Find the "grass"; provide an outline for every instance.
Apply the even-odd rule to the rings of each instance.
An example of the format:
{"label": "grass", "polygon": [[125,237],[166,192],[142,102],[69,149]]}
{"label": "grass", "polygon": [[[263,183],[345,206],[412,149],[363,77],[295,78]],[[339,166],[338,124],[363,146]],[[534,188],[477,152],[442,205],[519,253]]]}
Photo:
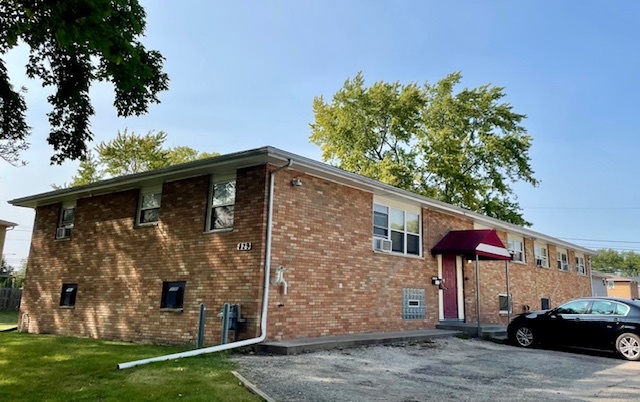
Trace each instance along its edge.
{"label": "grass", "polygon": [[18,311],[0,311],[0,331],[15,327],[18,325]]}
{"label": "grass", "polygon": [[191,401],[261,401],[262,399],[246,390],[230,372],[235,366],[223,355],[216,353],[145,365],[123,370],[116,369],[118,363],[183,351],[185,347],[168,347],[133,344],[129,343],[10,332],[0,334],[0,399],[10,401],[160,401],[170,400]]}

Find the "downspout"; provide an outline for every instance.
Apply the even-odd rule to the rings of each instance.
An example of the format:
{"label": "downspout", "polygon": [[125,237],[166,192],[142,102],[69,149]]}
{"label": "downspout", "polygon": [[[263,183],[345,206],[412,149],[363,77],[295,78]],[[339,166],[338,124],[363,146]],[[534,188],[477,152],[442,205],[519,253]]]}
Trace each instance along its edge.
{"label": "downspout", "polygon": [[145,359],[127,362],[118,364],[118,369],[124,369],[153,362],[164,361],[210,353],[256,344],[264,341],[266,337],[269,288],[269,282],[271,266],[272,223],[273,219],[273,204],[274,182],[275,174],[291,166],[294,162],[290,158],[287,164],[282,166],[270,173],[269,194],[269,199],[267,219],[266,249],[265,254],[265,266],[264,287],[262,312],[261,321],[261,334],[259,337],[210,347]]}
{"label": "downspout", "polygon": [[481,316],[480,309],[480,305],[479,282],[479,258],[477,254],[476,253],[475,260],[475,265],[476,287],[476,299],[477,321],[477,337],[481,337],[481,327],[480,320]]}

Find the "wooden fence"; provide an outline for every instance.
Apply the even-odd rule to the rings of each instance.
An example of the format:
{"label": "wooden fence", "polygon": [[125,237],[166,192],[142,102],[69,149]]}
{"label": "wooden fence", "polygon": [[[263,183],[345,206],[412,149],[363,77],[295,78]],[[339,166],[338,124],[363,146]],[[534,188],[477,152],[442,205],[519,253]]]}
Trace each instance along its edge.
{"label": "wooden fence", "polygon": [[22,289],[12,288],[0,288],[0,311],[13,310],[17,310],[19,309],[22,292]]}

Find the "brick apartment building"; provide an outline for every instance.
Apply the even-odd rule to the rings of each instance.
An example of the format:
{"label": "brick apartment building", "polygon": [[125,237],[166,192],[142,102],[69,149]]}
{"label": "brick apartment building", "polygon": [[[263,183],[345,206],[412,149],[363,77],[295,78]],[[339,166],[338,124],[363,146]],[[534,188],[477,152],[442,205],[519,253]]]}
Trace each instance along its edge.
{"label": "brick apartment building", "polygon": [[[507,323],[507,270],[512,313],[558,305],[568,299],[591,295],[588,261],[592,251],[540,233],[424,197],[281,150],[266,147],[12,200],[11,204],[36,209],[36,215],[21,310],[27,331],[157,343],[192,343],[196,337],[200,302],[207,305],[206,344],[220,343],[221,325],[217,313],[225,302],[240,304],[244,323],[237,329],[237,339],[254,338],[260,333],[266,265],[270,263],[266,340],[275,340],[360,333],[434,328],[443,319],[477,323],[479,299],[480,323]],[[476,255],[479,259],[478,296],[476,292]]]}

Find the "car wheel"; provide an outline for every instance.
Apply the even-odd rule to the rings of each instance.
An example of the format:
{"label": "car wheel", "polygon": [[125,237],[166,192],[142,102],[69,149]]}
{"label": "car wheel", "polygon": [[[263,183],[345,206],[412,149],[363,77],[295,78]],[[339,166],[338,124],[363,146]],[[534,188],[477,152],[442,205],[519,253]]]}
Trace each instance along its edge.
{"label": "car wheel", "polygon": [[535,339],[533,331],[526,325],[521,325],[516,329],[514,338],[517,345],[523,347],[532,347],[535,343]]}
{"label": "car wheel", "polygon": [[640,360],[640,338],[638,335],[631,333],[622,333],[617,339],[616,344],[616,348],[619,353],[627,360],[636,361]]}

